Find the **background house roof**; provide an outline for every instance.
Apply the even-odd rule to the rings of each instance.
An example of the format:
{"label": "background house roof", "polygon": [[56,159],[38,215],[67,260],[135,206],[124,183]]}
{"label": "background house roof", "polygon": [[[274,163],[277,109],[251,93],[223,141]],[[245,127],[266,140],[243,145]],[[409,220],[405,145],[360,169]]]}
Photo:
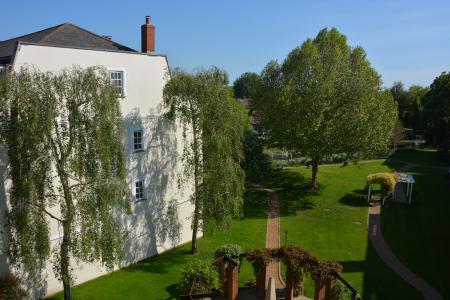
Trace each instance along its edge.
{"label": "background house roof", "polygon": [[98,50],[137,52],[135,50],[115,42],[105,37],[96,34],[70,23],[65,23],[56,26],[22,36],[3,41],[0,41],[0,64],[5,64],[10,63],[15,51],[18,42],[24,42],[64,47],[82,48]]}

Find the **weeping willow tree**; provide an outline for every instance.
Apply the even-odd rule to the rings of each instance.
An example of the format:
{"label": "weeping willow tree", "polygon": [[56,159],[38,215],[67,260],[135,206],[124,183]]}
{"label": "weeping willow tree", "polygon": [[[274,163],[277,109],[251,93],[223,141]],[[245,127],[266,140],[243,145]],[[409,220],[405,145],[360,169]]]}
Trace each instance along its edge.
{"label": "weeping willow tree", "polygon": [[[63,282],[65,300],[71,299],[71,286],[73,279],[71,260],[86,262],[100,262],[110,270],[122,259],[125,233],[116,221],[115,214],[129,212],[128,189],[125,179],[125,162],[122,141],[123,133],[122,120],[117,91],[111,86],[105,70],[97,68],[74,68],[57,74],[45,73],[23,69],[19,72],[13,72],[2,77],[1,116],[8,125],[4,135],[8,151],[11,184],[8,214],[10,234],[10,259],[13,264],[30,272],[43,266],[50,256],[56,276]],[[51,247],[49,233],[51,218],[63,230],[57,246]]]}
{"label": "weeping willow tree", "polygon": [[242,198],[244,178],[244,173],[241,167],[243,156],[242,142],[243,138],[243,127],[242,116],[239,110],[232,100],[231,91],[228,87],[228,77],[225,72],[217,68],[212,68],[208,70],[200,70],[191,74],[178,69],[171,73],[171,78],[164,90],[164,103],[167,110],[166,116],[171,120],[177,120],[182,124],[186,143],[183,153],[184,171],[184,178],[194,178],[194,192],[192,198],[194,209],[192,221],[192,237],[191,254],[196,253],[197,249],[196,239],[199,230],[207,228],[209,224],[214,225],[227,226],[233,218],[242,215]]}

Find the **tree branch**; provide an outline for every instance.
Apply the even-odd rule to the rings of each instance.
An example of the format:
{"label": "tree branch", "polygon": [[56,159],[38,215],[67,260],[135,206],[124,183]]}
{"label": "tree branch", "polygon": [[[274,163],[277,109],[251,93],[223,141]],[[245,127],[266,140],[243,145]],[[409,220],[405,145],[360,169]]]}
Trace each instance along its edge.
{"label": "tree branch", "polygon": [[57,217],[51,213],[46,210],[43,206],[36,204],[32,203],[30,204],[40,209],[49,216],[54,219],[62,223],[63,221],[63,220]]}

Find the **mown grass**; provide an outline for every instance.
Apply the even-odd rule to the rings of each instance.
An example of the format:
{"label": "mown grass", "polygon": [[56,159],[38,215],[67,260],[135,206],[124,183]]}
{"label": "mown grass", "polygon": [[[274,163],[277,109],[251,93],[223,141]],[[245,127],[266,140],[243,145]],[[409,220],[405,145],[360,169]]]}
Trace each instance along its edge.
{"label": "mown grass", "polygon": [[[100,277],[79,285],[73,288],[73,298],[87,300],[107,300],[168,299],[175,299],[182,293],[177,286],[182,272],[189,261],[196,259],[212,261],[214,257],[214,250],[222,244],[235,243],[240,245],[245,249],[265,247],[267,196],[264,192],[249,188],[245,194],[244,218],[234,221],[228,231],[221,231],[216,229],[213,233],[209,232],[202,238],[198,242],[199,253],[195,256],[189,255],[190,244],[187,244],[154,257],[145,260],[131,266]],[[245,261],[239,275],[240,285],[244,285],[254,277],[251,265]],[[47,299],[63,299],[63,294],[59,293]]]}
{"label": "mown grass", "polygon": [[[392,204],[382,210],[382,229],[385,240],[404,264],[439,291],[445,299],[450,299],[450,261],[448,257],[450,249],[450,177],[446,168],[417,167],[406,171],[414,176],[416,183],[413,190],[412,205]],[[447,163],[437,159],[439,155],[434,151],[416,151],[397,152],[396,157],[400,160],[425,165],[448,167]]]}
{"label": "mown grass", "polygon": [[[282,240],[284,245],[284,234],[287,230],[287,243],[299,245],[320,258],[328,260],[338,260],[344,267],[344,276],[362,295],[364,299],[421,299],[420,295],[385,265],[377,255],[368,240],[367,228],[368,214],[368,207],[366,203],[366,196],[363,190],[366,176],[374,172],[389,171],[388,167],[379,162],[371,162],[355,165],[351,164],[344,167],[340,165],[324,165],[320,167],[319,172],[320,189],[315,192],[310,192],[308,186],[311,169],[303,167],[297,167],[289,168],[284,172],[279,173],[268,183],[277,189],[280,201]],[[305,287],[307,296],[313,297],[312,283],[308,281]]]}
{"label": "mown grass", "polygon": [[[344,276],[362,295],[364,299],[422,299],[421,295],[399,277],[381,261],[367,238],[368,207],[365,201],[364,182],[367,174],[400,167],[399,163],[386,163],[375,161],[353,165],[324,165],[319,168],[320,189],[312,194],[308,187],[311,169],[303,167],[292,167],[275,175],[265,184],[277,190],[280,201],[281,225],[281,242],[283,246],[287,230],[287,243],[299,245],[320,258],[340,261],[344,267]],[[245,193],[244,218],[233,222],[229,231],[223,232],[217,230],[212,234],[208,232],[199,241],[199,253],[194,256],[189,254],[190,245],[188,244],[128,267],[77,286],[73,290],[74,299],[175,299],[180,293],[177,284],[187,262],[193,259],[212,260],[215,248],[226,243],[238,243],[245,249],[265,247],[267,198],[266,193],[250,188]],[[440,169],[419,168],[412,170],[417,181],[412,205],[390,204],[382,212],[382,230],[386,240],[400,259],[416,273],[438,289],[445,298],[450,298],[448,286],[450,275],[450,260],[445,257],[450,251],[450,217],[450,199],[449,182]],[[393,158],[418,164],[442,165],[434,157],[435,153],[431,151],[413,152],[394,153]],[[239,278],[241,287],[254,277],[249,262],[244,262]],[[307,281],[306,288],[307,295],[312,296],[312,283]],[[63,299],[61,292],[49,299]]]}

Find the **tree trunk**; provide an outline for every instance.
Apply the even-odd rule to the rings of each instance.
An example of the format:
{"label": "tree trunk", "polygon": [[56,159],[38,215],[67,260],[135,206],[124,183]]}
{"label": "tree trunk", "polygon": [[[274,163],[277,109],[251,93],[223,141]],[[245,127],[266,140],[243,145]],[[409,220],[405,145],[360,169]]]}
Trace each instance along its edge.
{"label": "tree trunk", "polygon": [[311,189],[315,190],[318,189],[317,178],[318,169],[318,165],[320,160],[318,157],[314,157],[316,158],[313,158],[311,163],[312,171],[311,188]]}
{"label": "tree trunk", "polygon": [[61,244],[60,255],[60,262],[61,274],[63,283],[64,295],[64,300],[72,300],[71,286],[70,265],[70,252],[71,234],[73,218],[74,210],[72,196],[70,189],[68,177],[64,169],[64,165],[63,161],[60,161],[58,167],[57,165],[58,172],[62,187],[66,206],[65,218],[62,223],[63,223],[63,239]]}
{"label": "tree trunk", "polygon": [[197,235],[199,224],[199,211],[198,206],[196,203],[195,206],[193,221],[193,228],[191,246],[191,254],[196,254],[197,250]]}
{"label": "tree trunk", "polygon": [[192,228],[193,232],[192,233],[191,250],[191,254],[196,254],[197,250],[197,235],[199,227],[201,208],[200,189],[199,185],[200,179],[199,180],[200,173],[199,166],[200,162],[199,153],[199,146],[197,129],[196,124],[194,119],[193,122],[193,142],[194,164],[194,198],[195,196],[194,203],[194,212]]}
{"label": "tree trunk", "polygon": [[70,233],[70,226],[67,222],[66,219],[63,224],[63,240],[61,244],[60,255],[60,265],[64,291],[64,300],[72,300],[71,288],[70,275],[70,259],[69,255]]}

